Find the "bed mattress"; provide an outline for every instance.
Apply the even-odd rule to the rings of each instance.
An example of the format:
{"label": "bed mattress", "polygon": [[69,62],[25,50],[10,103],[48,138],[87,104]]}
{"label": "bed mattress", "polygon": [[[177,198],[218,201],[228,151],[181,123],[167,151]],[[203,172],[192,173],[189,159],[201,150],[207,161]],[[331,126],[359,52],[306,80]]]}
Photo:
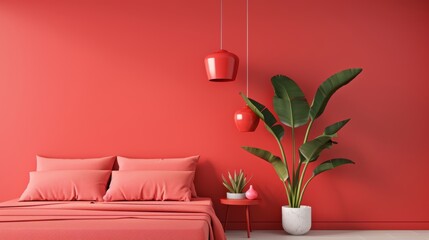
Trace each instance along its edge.
{"label": "bed mattress", "polygon": [[120,239],[135,240],[157,239],[161,240],[170,239],[179,239],[200,240],[204,239],[221,240],[225,239],[222,226],[213,209],[211,200],[206,198],[196,198],[188,202],[170,201],[143,201],[103,202],[77,201],[51,201],[19,202],[15,200],[0,203],[0,239],[5,240],[31,239],[36,240],[42,239],[47,240],[55,239],[74,240],[79,239],[83,240],[92,239]]}

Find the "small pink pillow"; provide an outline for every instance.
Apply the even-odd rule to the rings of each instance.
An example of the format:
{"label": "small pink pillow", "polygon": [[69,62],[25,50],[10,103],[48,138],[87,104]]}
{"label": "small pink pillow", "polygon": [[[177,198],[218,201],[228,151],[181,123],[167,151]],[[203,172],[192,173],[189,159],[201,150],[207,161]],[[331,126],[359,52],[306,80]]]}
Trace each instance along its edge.
{"label": "small pink pillow", "polygon": [[[117,159],[119,167],[119,171],[128,170],[156,170],[179,171],[193,171],[195,175],[197,165],[199,158],[199,154],[198,156],[194,156],[182,158],[169,158],[151,159],[147,159],[129,158],[118,156]],[[192,179],[191,192],[193,197],[197,197],[196,190]]]}
{"label": "small pink pillow", "polygon": [[30,172],[30,180],[26,189],[18,201],[50,200],[55,201],[87,200],[94,200],[101,201],[106,190],[107,182],[110,176],[111,171],[105,170],[65,170],[61,171],[50,171]]}
{"label": "small pink pillow", "polygon": [[63,170],[112,170],[115,159],[113,156],[97,158],[77,159],[71,159],[49,158],[37,156],[37,171]]}
{"label": "small pink pillow", "polygon": [[190,187],[195,173],[191,171],[113,171],[110,186],[103,198],[106,201],[121,201],[126,200],[131,201],[154,200],[162,200],[160,201],[170,200],[189,201],[191,197]]}

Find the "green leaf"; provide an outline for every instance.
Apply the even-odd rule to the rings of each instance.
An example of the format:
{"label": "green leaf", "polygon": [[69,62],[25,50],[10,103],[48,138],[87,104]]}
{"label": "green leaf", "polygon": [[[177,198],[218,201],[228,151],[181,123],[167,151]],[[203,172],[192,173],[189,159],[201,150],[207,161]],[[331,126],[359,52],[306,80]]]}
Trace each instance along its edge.
{"label": "green leaf", "polygon": [[307,142],[304,144],[299,148],[300,153],[304,156],[305,160],[311,162],[315,161],[323,150],[331,147],[333,143],[331,139],[333,137],[331,136],[323,135],[316,138],[311,141]]}
{"label": "green leaf", "polygon": [[242,148],[252,154],[259,157],[268,162],[272,164],[276,172],[279,177],[283,182],[287,180],[289,176],[287,170],[286,171],[286,166],[280,157],[276,156],[271,153],[267,151],[262,149],[245,146],[242,147]]}
{"label": "green leaf", "polygon": [[313,176],[315,176],[321,173],[335,168],[342,165],[349,164],[355,164],[354,162],[348,159],[340,158],[335,158],[337,159],[332,159],[324,162],[322,163],[317,167],[313,170]]}
{"label": "green leaf", "polygon": [[272,84],[274,88],[276,94],[273,99],[273,103],[275,111],[279,118],[282,123],[290,127],[298,127],[304,125],[308,122],[309,116],[309,105],[306,98],[304,94],[297,84],[293,80],[286,76],[280,75],[272,77]]}
{"label": "green leaf", "polygon": [[236,193],[242,193],[242,192],[244,188],[247,184],[248,182],[244,172],[241,168],[239,171],[240,172],[234,171],[232,175],[229,171],[228,173],[228,177],[229,181],[222,175],[223,185],[227,188],[229,192]]}
{"label": "green leaf", "polygon": [[269,131],[273,134],[280,140],[283,138],[284,134],[284,129],[282,125],[278,124],[276,124],[271,127],[267,127],[267,125],[265,125],[268,131]]}
{"label": "green leaf", "polygon": [[223,173],[221,176],[224,183],[228,184],[228,182],[223,175]]}
{"label": "green leaf", "polygon": [[222,176],[223,184],[228,191],[232,193],[234,192],[233,188],[232,187],[228,182],[222,174]]}
{"label": "green leaf", "polygon": [[323,112],[328,102],[331,97],[338,89],[347,84],[355,78],[362,70],[361,68],[353,68],[351,69],[347,69],[337,73],[330,77],[321,84],[318,89],[311,105],[310,112],[310,116],[313,120],[319,117]]}
{"label": "green leaf", "polygon": [[250,98],[247,98],[244,94],[240,93],[240,94],[246,103],[249,107],[265,124],[265,126],[269,132],[273,134],[278,140],[281,140],[284,135],[284,130],[282,126],[277,124],[276,126],[277,121],[274,116],[270,111],[268,111],[270,110],[260,103]]}
{"label": "green leaf", "polygon": [[234,191],[231,186],[227,184],[224,182],[223,183],[223,184],[227,189],[229,192],[234,193]]}
{"label": "green leaf", "polygon": [[[262,117],[262,119],[267,125],[272,126],[277,122],[277,121],[274,116],[269,110],[267,107],[253,99],[249,98],[248,97],[249,102],[261,113]],[[253,110],[253,109],[250,105],[249,107]],[[259,116],[258,113],[257,115]]]}
{"label": "green leaf", "polygon": [[233,193],[237,192],[235,191],[237,188],[236,184],[235,177],[234,177],[228,172],[230,183],[233,190]]}
{"label": "green leaf", "polygon": [[344,120],[339,122],[337,122],[325,128],[324,135],[333,135],[335,134],[351,120],[349,119]]}
{"label": "green leaf", "polygon": [[240,193],[241,193],[244,186],[243,187],[244,181],[244,174],[241,169],[238,176],[237,185],[237,192]]}

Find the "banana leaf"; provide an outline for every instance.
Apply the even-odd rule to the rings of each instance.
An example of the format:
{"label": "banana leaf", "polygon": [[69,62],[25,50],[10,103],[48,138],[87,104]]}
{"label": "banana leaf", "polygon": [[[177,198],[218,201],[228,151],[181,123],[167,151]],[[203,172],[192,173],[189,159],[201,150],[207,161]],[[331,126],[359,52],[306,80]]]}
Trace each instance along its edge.
{"label": "banana leaf", "polygon": [[[333,136],[331,135],[322,135],[310,141],[309,141],[302,145],[299,149],[299,151],[305,159],[306,161],[311,162],[315,161],[323,150],[331,147],[334,142],[331,140]],[[301,163],[302,162],[303,158],[300,158]]]}
{"label": "banana leaf", "polygon": [[278,139],[276,140],[280,140],[283,138],[284,134],[284,128],[279,124],[275,124],[278,122],[277,121],[274,116],[270,111],[268,111],[270,110],[260,103],[250,98],[247,98],[244,94],[240,93],[240,94],[246,103],[249,107],[265,124],[266,129]]}
{"label": "banana leaf", "polygon": [[309,105],[306,98],[304,94],[297,84],[293,80],[286,76],[281,75],[277,75],[272,78],[272,84],[276,94],[273,98],[273,102],[274,108],[281,122],[287,126],[292,127],[298,127],[304,125],[308,122],[309,118]]}
{"label": "banana leaf", "polygon": [[349,119],[344,120],[339,122],[337,122],[325,128],[324,135],[333,135],[335,134],[351,120]]}
{"label": "banana leaf", "polygon": [[266,161],[271,164],[274,168],[276,172],[279,177],[283,182],[287,180],[289,176],[286,167],[285,163],[282,161],[280,157],[276,156],[271,153],[267,151],[262,149],[245,146],[241,147],[248,152]]}
{"label": "banana leaf", "polygon": [[321,173],[335,168],[342,165],[349,164],[355,164],[354,162],[348,159],[342,158],[335,158],[337,159],[332,159],[324,162],[322,163],[317,167],[313,170],[313,176],[315,176]]}
{"label": "banana leaf", "polygon": [[333,75],[326,80],[321,84],[317,90],[310,108],[310,118],[314,120],[320,116],[323,112],[329,100],[334,93],[340,88],[347,84],[355,78],[362,70],[361,68],[353,68],[351,69],[347,69],[337,73]]}

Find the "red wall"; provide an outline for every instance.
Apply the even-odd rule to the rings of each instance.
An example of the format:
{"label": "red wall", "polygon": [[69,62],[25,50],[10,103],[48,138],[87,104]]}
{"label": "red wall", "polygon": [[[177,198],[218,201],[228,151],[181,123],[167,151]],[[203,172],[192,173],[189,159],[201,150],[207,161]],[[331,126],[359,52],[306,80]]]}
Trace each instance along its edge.
{"label": "red wall", "polygon": [[[213,83],[207,81],[203,64],[204,55],[219,49],[219,0],[111,1],[18,1],[0,1],[0,160],[0,201],[20,196],[28,180],[28,172],[35,169],[35,155],[67,157],[86,157],[112,155],[151,157],[201,155],[197,178],[197,189],[200,195],[213,197],[221,220],[226,210],[216,202],[225,192],[220,182],[220,174],[230,170],[244,168],[253,178],[253,183],[263,199],[262,204],[254,208],[253,216],[256,228],[280,228],[280,207],[286,200],[282,186],[271,166],[239,149],[243,145],[253,145],[277,151],[274,141],[261,125],[255,133],[238,133],[233,122],[233,113],[244,105],[237,92],[245,91],[245,1],[224,1],[224,46],[242,59],[237,82]],[[429,228],[428,184],[429,180],[427,153],[428,115],[429,5],[426,1],[414,0],[345,1],[339,0],[315,1],[254,1],[250,0],[250,96],[270,106],[273,93],[269,79],[273,75],[281,73],[296,79],[310,100],[320,83],[334,72],[351,67],[361,67],[365,70],[356,80],[335,95],[323,116],[316,122],[313,137],[328,124],[350,117],[352,121],[340,133],[339,144],[325,154],[323,158],[343,156],[352,159],[358,164],[320,175],[309,187],[303,203],[313,206],[314,227],[320,229]],[[235,226],[242,224],[242,213],[236,209]]]}

